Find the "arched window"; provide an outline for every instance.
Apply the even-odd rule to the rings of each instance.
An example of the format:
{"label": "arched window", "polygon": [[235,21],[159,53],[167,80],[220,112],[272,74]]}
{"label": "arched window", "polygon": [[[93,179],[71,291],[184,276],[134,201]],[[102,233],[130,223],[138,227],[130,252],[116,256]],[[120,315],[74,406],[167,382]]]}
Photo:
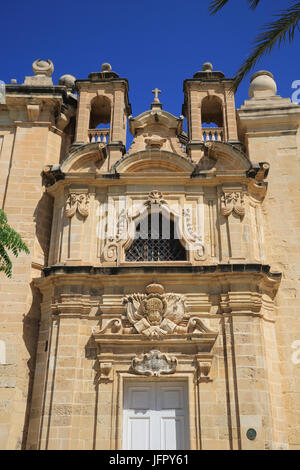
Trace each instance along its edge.
{"label": "arched window", "polygon": [[126,250],[125,257],[125,261],[179,261],[186,260],[187,258],[185,249],[178,238],[179,236],[174,221],[169,218],[164,216],[161,212],[149,212],[147,216],[140,221],[136,225],[135,237],[130,247]]}

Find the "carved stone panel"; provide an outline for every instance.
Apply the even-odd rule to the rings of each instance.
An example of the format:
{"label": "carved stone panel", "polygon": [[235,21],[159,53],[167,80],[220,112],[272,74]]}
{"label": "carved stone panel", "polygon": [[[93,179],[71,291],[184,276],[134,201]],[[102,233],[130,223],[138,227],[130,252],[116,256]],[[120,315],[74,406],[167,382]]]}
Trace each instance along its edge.
{"label": "carved stone panel", "polygon": [[165,374],[170,374],[175,373],[178,361],[177,361],[176,357],[171,357],[164,353],[162,353],[158,350],[153,350],[148,353],[135,357],[132,361],[131,368],[134,373],[142,375],[151,376],[157,376]]}
{"label": "carved stone panel", "polygon": [[244,195],[241,191],[224,191],[221,196],[221,215],[225,216],[229,216],[230,214],[234,213],[242,218],[245,214],[245,210]]}
{"label": "carved stone panel", "polygon": [[210,330],[206,326],[201,319],[194,316],[192,317],[188,314],[184,296],[180,294],[170,293],[164,293],[164,289],[162,285],[153,283],[146,287],[146,294],[142,294],[138,293],[125,296],[123,302],[126,306],[127,315],[129,322],[133,325],[136,332],[142,334],[151,338],[156,337],[162,337],[169,334],[180,334],[193,333],[196,331],[204,333],[215,333]]}
{"label": "carved stone panel", "polygon": [[71,192],[68,197],[66,202],[65,211],[66,217],[71,218],[73,217],[77,210],[82,217],[87,217],[89,213],[89,194],[83,193],[76,193]]}

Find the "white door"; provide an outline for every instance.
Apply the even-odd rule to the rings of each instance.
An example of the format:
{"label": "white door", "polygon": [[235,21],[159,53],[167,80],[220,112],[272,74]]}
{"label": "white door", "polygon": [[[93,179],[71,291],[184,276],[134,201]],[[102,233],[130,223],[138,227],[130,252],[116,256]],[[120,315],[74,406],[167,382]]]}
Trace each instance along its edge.
{"label": "white door", "polygon": [[187,388],[185,382],[166,382],[156,381],[150,382],[144,381],[126,383],[124,388],[123,419],[123,449],[128,450],[184,450],[189,448],[188,441],[188,432],[189,428],[188,421],[188,403]]}

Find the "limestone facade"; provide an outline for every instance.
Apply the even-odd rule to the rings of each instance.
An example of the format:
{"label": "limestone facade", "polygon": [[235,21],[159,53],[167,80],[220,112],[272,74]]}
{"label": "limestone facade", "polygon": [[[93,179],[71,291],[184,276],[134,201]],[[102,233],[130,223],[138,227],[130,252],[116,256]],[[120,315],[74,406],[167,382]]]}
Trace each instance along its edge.
{"label": "limestone facade", "polygon": [[[124,445],[124,392],[128,383],[184,383],[187,388],[187,446],[191,449],[300,449],[300,284],[300,244],[299,139],[300,107],[279,96],[271,73],[263,71],[253,76],[248,99],[237,111],[230,87],[232,81],[206,63],[201,71],[184,81],[183,116],[176,117],[164,110],[156,88],[150,109],[137,116],[132,116],[127,79],[121,78],[106,64],[86,79],[77,80],[71,75],[62,76],[58,85],[52,85],[53,63],[39,59],[33,65],[35,76],[26,78],[24,84],[7,84],[5,104],[0,104],[0,200],[11,225],[21,234],[31,252],[14,260],[13,279],[0,278],[0,449],[122,449]],[[127,124],[134,141],[126,148]],[[168,221],[168,236],[164,237],[164,223]]]}

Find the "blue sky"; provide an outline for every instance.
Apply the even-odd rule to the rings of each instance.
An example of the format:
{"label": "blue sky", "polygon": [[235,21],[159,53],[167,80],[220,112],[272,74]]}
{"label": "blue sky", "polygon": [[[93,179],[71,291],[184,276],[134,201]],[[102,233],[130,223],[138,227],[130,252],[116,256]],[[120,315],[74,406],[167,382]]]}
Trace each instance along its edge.
{"label": "blue sky", "polygon": [[[287,0],[261,0],[261,4],[255,12],[249,10],[245,0],[233,0],[216,16],[208,16],[208,1],[183,0],[133,0],[129,1],[113,0],[109,2],[85,0],[43,2],[35,0],[21,1],[17,0],[13,2],[4,2],[1,7],[1,37],[2,49],[0,65],[0,79],[9,84],[12,77],[22,84],[25,75],[32,75],[32,63],[36,58],[51,59],[55,68],[53,78],[56,85],[61,74],[70,73],[79,78],[86,78],[91,71],[99,71],[103,62],[110,62],[119,76],[128,78],[130,89],[129,94],[134,116],[148,109],[153,96],[151,90],[156,87],[164,92],[159,96],[165,110],[180,116],[183,99],[182,86],[184,78],[191,78],[196,71],[200,70],[204,61],[212,61],[215,70],[222,70],[228,78],[233,75],[248,52],[258,28],[271,19],[274,12],[287,7]],[[300,35],[296,33],[295,45],[274,49],[273,53],[262,60],[255,70],[268,69],[275,75],[280,96],[291,97],[291,84],[293,80],[300,80],[300,68],[299,53]],[[235,97],[238,108],[248,96],[249,76],[241,85]]]}

